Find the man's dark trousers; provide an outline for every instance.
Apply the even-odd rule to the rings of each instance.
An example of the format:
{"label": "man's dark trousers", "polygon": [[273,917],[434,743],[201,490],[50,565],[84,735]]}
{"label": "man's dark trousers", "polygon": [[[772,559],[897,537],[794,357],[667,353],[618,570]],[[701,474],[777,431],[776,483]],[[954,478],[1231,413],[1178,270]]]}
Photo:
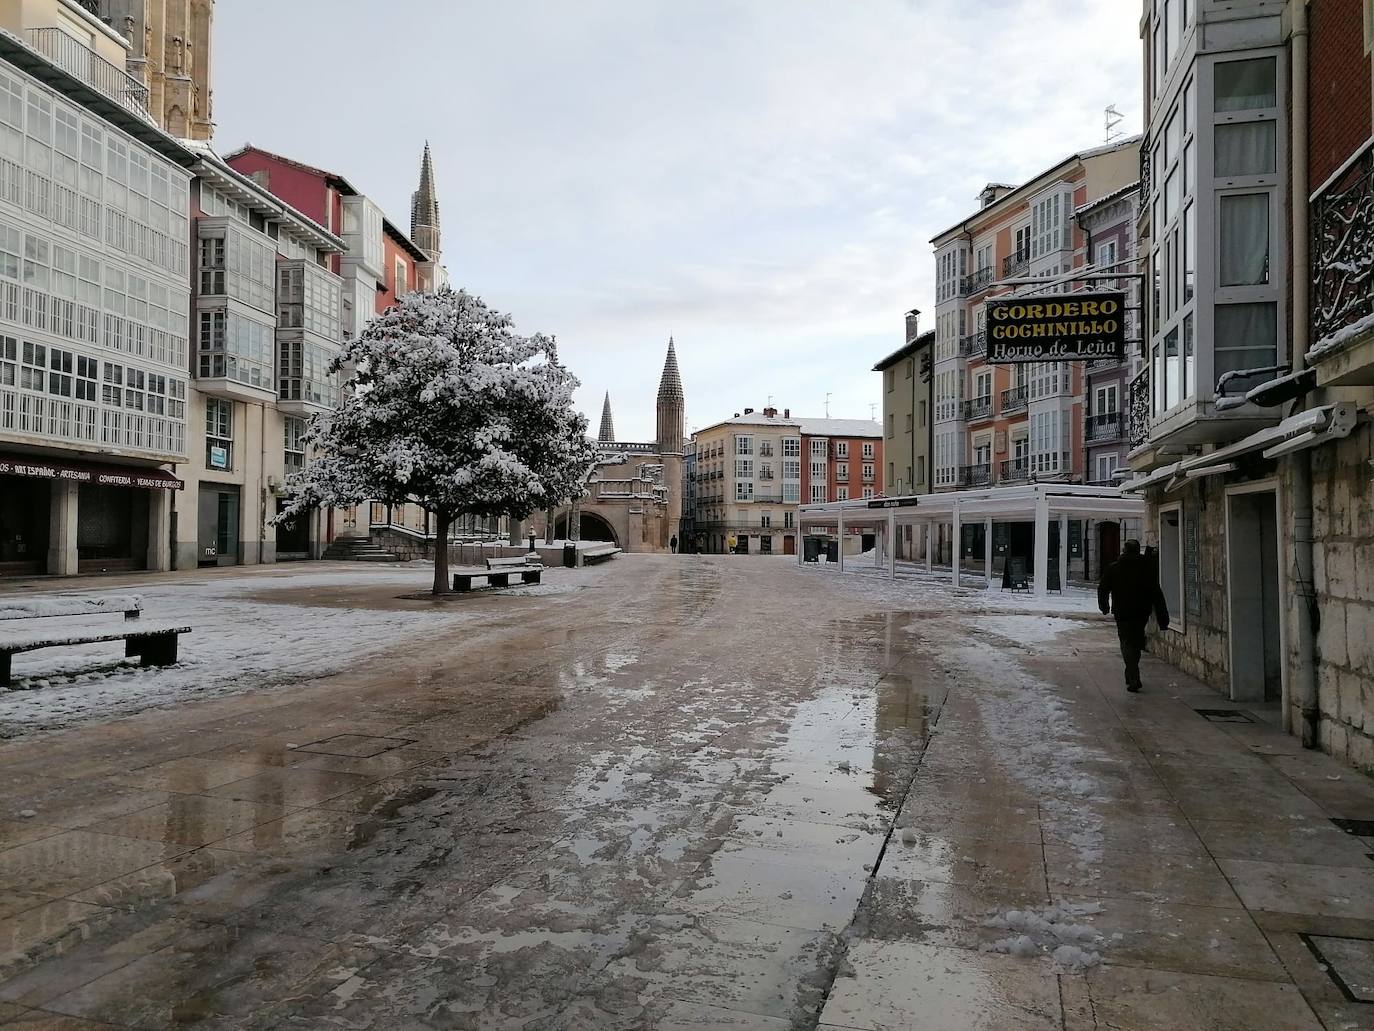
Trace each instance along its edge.
{"label": "man's dark trousers", "polygon": [[1142,685],[1139,666],[1142,653],[1145,649],[1148,618],[1124,618],[1117,616],[1116,622],[1121,652],[1125,668],[1125,677],[1128,690],[1139,690]]}

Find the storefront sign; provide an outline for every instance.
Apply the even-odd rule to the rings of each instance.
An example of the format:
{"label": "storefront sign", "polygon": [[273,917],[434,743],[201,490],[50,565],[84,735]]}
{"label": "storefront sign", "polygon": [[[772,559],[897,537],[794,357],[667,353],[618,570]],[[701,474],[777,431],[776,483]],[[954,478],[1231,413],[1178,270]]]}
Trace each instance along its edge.
{"label": "storefront sign", "polygon": [[1054,362],[1123,358],[1125,354],[1125,292],[1101,292],[1008,299],[995,298],[987,301],[987,361],[991,363]]}
{"label": "storefront sign", "polygon": [[898,498],[874,499],[868,501],[867,507],[871,509],[888,509],[910,507],[917,507],[919,498],[913,497],[900,497]]}
{"label": "storefront sign", "polygon": [[80,483],[94,483],[98,485],[179,490],[185,486],[182,481],[161,470],[95,465],[85,466],[15,458],[0,458],[0,475],[14,475],[56,480],[69,480]]}

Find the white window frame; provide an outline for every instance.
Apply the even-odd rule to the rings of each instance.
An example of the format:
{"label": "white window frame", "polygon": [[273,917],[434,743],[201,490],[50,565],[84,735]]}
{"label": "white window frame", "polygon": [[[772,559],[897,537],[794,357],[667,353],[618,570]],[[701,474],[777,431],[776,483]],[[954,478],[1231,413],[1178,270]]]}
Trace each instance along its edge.
{"label": "white window frame", "polygon": [[1162,573],[1165,567],[1164,528],[1166,517],[1174,513],[1178,518],[1177,554],[1173,560],[1176,567],[1177,598],[1169,598],[1166,592],[1165,599],[1169,609],[1170,623],[1169,630],[1182,635],[1186,630],[1186,610],[1184,594],[1186,589],[1184,574],[1184,515],[1181,503],[1175,502],[1159,506],[1156,517],[1156,535],[1160,568],[1161,572],[1160,581],[1161,590],[1167,590]]}

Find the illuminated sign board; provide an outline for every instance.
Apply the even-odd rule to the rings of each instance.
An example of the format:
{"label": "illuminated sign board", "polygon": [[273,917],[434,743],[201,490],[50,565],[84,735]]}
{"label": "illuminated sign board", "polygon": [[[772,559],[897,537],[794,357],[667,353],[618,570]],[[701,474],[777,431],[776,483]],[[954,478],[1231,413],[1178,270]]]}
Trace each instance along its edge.
{"label": "illuminated sign board", "polygon": [[1125,354],[1125,317],[1126,297],[1123,291],[1053,295],[1028,298],[993,298],[986,305],[987,362],[997,364],[1122,359]]}

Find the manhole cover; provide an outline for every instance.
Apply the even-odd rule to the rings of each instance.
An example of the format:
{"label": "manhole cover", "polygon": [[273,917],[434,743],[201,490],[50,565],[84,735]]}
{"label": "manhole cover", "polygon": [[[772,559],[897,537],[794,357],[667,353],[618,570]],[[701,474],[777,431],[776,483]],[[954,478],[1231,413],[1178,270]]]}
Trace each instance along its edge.
{"label": "manhole cover", "polygon": [[294,751],[360,758],[369,758],[402,746],[414,743],[413,740],[352,734],[340,734],[298,746]]}
{"label": "manhole cover", "polygon": [[1301,936],[1320,963],[1349,1001],[1374,1004],[1374,940],[1370,939],[1301,934]]}
{"label": "manhole cover", "polygon": [[1213,722],[1246,723],[1254,723],[1253,718],[1244,711],[1227,709],[1197,709],[1196,711],[1206,719]]}
{"label": "manhole cover", "polygon": [[1332,823],[1340,829],[1349,834],[1362,837],[1374,837],[1374,820],[1365,820],[1338,818],[1332,818]]}

